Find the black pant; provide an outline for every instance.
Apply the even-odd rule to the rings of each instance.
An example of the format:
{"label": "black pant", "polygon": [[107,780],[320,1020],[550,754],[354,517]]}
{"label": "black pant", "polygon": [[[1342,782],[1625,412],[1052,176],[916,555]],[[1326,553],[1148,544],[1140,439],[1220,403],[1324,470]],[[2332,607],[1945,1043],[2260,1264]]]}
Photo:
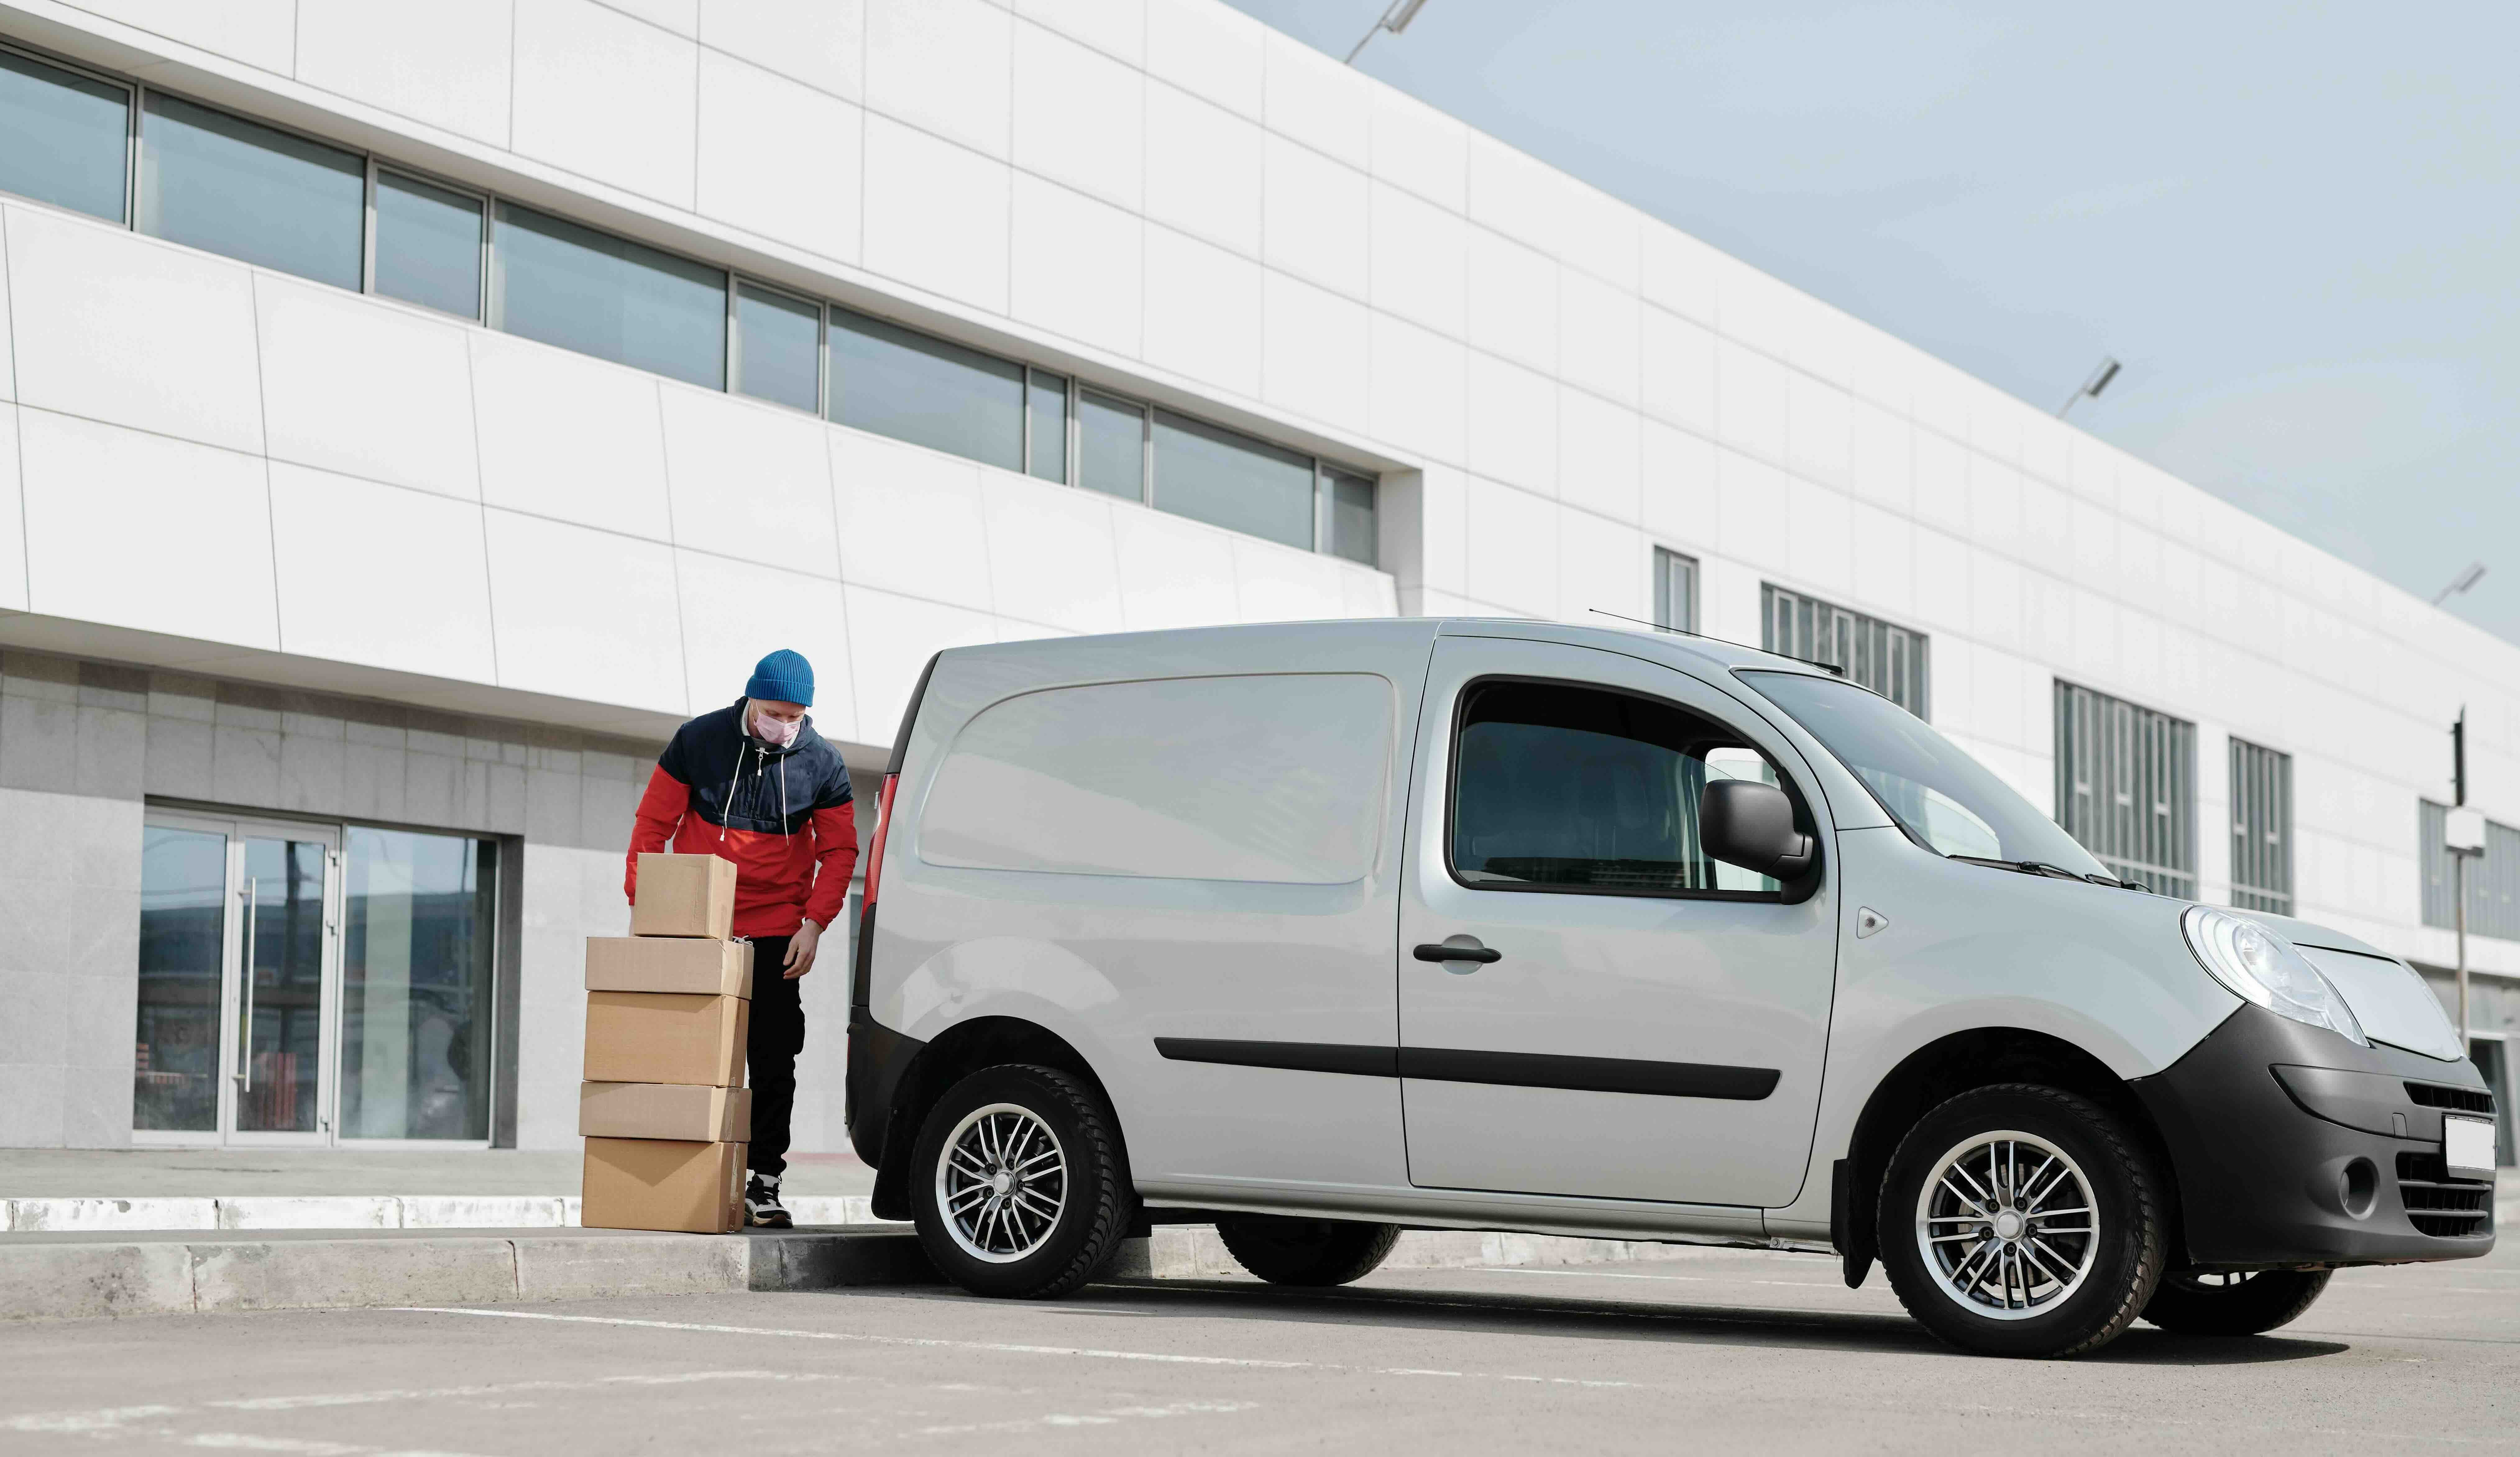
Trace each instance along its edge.
{"label": "black pant", "polygon": [[746,1051],[752,1101],[748,1165],[753,1172],[774,1176],[784,1172],[795,1091],[794,1062],[803,1045],[805,1031],[799,981],[783,977],[789,940],[788,936],[752,938],[753,994],[749,1011]]}

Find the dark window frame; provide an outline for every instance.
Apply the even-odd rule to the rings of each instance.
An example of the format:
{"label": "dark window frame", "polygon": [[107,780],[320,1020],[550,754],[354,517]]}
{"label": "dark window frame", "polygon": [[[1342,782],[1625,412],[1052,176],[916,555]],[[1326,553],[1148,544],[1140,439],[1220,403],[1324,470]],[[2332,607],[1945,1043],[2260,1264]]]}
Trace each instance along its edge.
{"label": "dark window frame", "polygon": [[[1463,682],[1456,692],[1447,725],[1449,752],[1444,800],[1443,855],[1447,875],[1463,889],[1479,892],[1624,897],[1633,899],[1793,904],[1810,898],[1799,877],[1794,884],[1762,891],[1708,889],[1650,889],[1554,884],[1519,884],[1464,879],[1456,859],[1462,763],[1461,743],[1470,706],[1480,689],[1493,684],[1518,684],[1604,694],[1628,698],[1695,720],[1723,732],[1711,736],[1693,750],[1701,761],[1707,748],[1740,748],[1760,756],[1793,805],[1796,826],[1819,842],[1818,822],[1803,792],[1774,754],[1703,711],[1642,690],[1535,674],[1482,674]],[[1811,884],[1816,886],[1825,856],[1815,860]]]}

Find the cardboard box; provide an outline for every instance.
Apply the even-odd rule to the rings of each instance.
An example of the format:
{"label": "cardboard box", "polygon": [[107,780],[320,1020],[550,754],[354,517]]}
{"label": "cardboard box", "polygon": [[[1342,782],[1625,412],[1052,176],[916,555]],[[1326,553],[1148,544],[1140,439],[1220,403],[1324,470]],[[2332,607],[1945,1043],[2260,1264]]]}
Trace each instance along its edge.
{"label": "cardboard box", "polygon": [[631,935],[643,937],[689,937],[726,940],[731,937],[737,875],[735,863],[712,855],[697,856],[643,854],[638,859],[637,891],[632,913]]}
{"label": "cardboard box", "polygon": [[742,1228],[742,1186],[746,1165],[746,1145],[742,1143],[592,1137],[586,1139],[580,1226],[705,1233],[733,1233]]}
{"label": "cardboard box", "polygon": [[738,1088],[743,1084],[749,1001],[733,996],[611,992],[588,993],[583,1076],[586,1082],[670,1083]]}
{"label": "cardboard box", "polygon": [[683,937],[589,937],[586,949],[585,984],[588,991],[669,993],[750,997],[752,943]]}
{"label": "cardboard box", "polygon": [[652,1139],[712,1142],[744,1142],[748,1137],[752,1094],[747,1088],[651,1083],[587,1082],[582,1083],[579,1133],[587,1137]]}

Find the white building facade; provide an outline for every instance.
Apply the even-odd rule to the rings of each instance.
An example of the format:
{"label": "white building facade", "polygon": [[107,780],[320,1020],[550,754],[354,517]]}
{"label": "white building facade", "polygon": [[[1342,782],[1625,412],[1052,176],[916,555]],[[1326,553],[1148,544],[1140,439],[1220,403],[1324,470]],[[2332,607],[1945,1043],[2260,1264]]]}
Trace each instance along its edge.
{"label": "white building facade", "polygon": [[[681,719],[730,701],[762,651],[794,646],[817,666],[816,723],[870,783],[925,656],[955,643],[1221,622],[1403,613],[1637,617],[1833,661],[1930,718],[2129,875],[2177,894],[2307,915],[2438,969],[2454,956],[2441,836],[2452,718],[2467,711],[2471,803],[2520,825],[2520,650],[1210,0],[95,0],[0,5],[0,1146],[415,1140],[559,1148],[574,1138],[582,937],[624,930],[620,855],[653,752]],[[2520,833],[2499,827],[2470,895],[2477,1029],[2491,1045],[2520,1014]],[[811,978],[796,1147],[838,1149],[843,976]]]}

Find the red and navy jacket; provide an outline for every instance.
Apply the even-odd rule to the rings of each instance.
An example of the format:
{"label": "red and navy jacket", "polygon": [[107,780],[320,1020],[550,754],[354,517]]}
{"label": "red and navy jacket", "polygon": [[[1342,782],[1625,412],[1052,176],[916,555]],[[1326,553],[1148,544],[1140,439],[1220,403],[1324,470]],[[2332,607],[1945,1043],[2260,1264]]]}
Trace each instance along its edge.
{"label": "red and navy jacket", "polygon": [[793,743],[782,749],[747,732],[748,702],[741,698],[732,706],[695,718],[680,728],[658,760],[638,809],[629,850],[625,894],[635,901],[638,858],[642,853],[715,854],[739,866],[733,932],[742,938],[792,935],[806,917],[827,928],[842,913],[858,853],[851,781],[839,755],[806,717]]}

